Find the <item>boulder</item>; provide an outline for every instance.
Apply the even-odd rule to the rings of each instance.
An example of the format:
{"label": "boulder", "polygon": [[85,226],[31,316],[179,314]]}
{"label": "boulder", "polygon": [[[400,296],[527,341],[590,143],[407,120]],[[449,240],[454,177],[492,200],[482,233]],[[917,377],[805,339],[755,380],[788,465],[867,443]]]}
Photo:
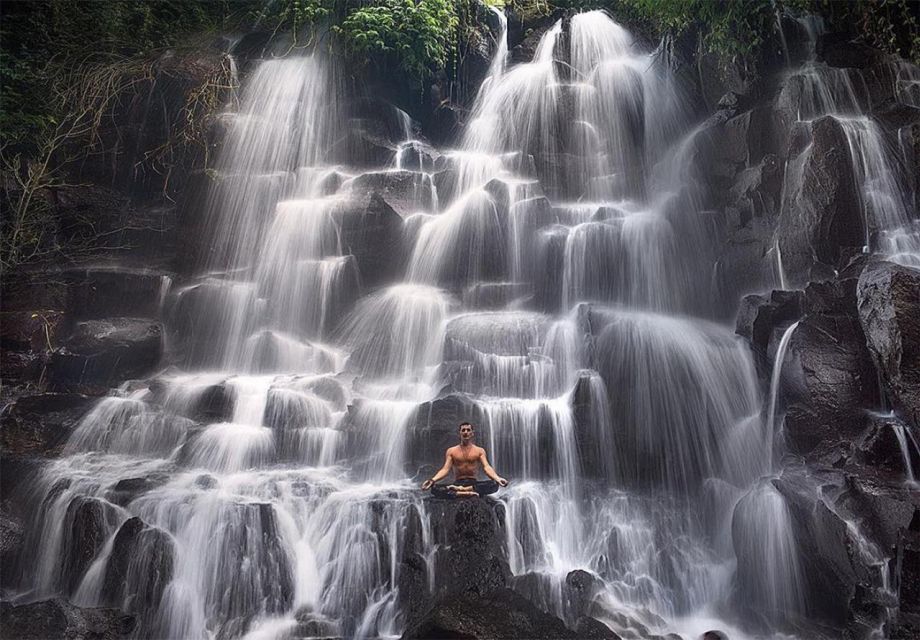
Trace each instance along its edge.
{"label": "boulder", "polygon": [[609,419],[608,398],[604,392],[604,386],[600,377],[589,372],[582,372],[577,379],[572,395],[572,406],[575,425],[575,439],[581,471],[587,478],[610,478],[612,471],[609,436]]}
{"label": "boulder", "polygon": [[376,168],[390,166],[394,160],[397,149],[394,143],[367,128],[369,124],[360,119],[353,119],[345,128],[345,133],[334,142],[331,150],[332,160],[349,166],[365,168]]}
{"label": "boulder", "polygon": [[169,475],[163,474],[143,477],[127,478],[120,480],[110,489],[105,494],[106,499],[114,504],[124,507],[141,495],[165,484],[169,479]]}
{"label": "boulder", "polygon": [[59,454],[73,429],[97,399],[85,395],[66,393],[42,393],[38,394],[21,396],[7,406],[0,419],[0,441],[5,455],[46,456],[54,456]]}
{"label": "boulder", "polygon": [[446,101],[438,104],[434,108],[427,131],[434,143],[449,146],[456,143],[463,124],[463,109],[457,105]]}
{"label": "boulder", "polygon": [[63,538],[59,555],[63,560],[60,568],[61,585],[66,593],[73,595],[85,574],[111,534],[119,518],[117,509],[108,503],[100,499],[78,496],[71,501],[66,511]]}
{"label": "boulder", "polygon": [[504,505],[489,498],[453,499],[432,499],[428,502],[428,515],[431,524],[433,541],[439,547],[434,559],[435,567],[435,599],[451,599],[458,596],[483,597],[509,586],[510,570],[504,549],[505,535]]}
{"label": "boulder", "polygon": [[0,635],[6,638],[21,640],[47,640],[53,638],[57,640],[113,640],[129,637],[136,623],[132,616],[125,615],[116,609],[102,608],[85,608],[77,607],[61,599],[53,599],[17,606],[7,602],[0,603]]}
{"label": "boulder", "polygon": [[346,183],[345,188],[358,196],[372,192],[377,195],[403,219],[419,211],[431,212],[433,205],[432,179],[429,175],[416,171],[396,170],[363,173]]}
{"label": "boulder", "polygon": [[394,145],[407,140],[413,137],[413,124],[409,114],[387,101],[379,98],[364,96],[353,101],[348,107],[356,123],[360,125],[361,129],[369,133],[378,139]]}
{"label": "boulder", "polygon": [[561,620],[537,608],[529,601],[510,589],[502,589],[486,596],[465,595],[439,601],[417,622],[409,626],[402,636],[403,640],[437,640],[448,638],[471,640],[511,639],[526,638],[534,640],[551,640],[587,637],[567,628]]}
{"label": "boulder", "polygon": [[101,594],[102,602],[131,613],[140,614],[142,619],[157,611],[167,585],[173,577],[175,554],[172,538],[166,532],[146,524],[139,518],[133,517],[122,524],[115,537],[106,568]]}
{"label": "boulder", "polygon": [[811,144],[806,145],[798,154],[789,158],[784,202],[777,229],[778,242],[785,270],[795,284],[806,279],[815,262],[836,265],[847,247],[861,247],[865,242],[865,227],[860,210],[847,138],[839,122],[834,117],[821,117],[811,124]]}
{"label": "boulder", "polygon": [[750,341],[756,353],[766,355],[771,337],[777,329],[790,324],[801,318],[803,313],[804,293],[800,291],[773,290],[768,296],[753,294],[745,295],[741,302],[736,321],[736,333]]}
{"label": "boulder", "polygon": [[362,284],[373,287],[383,284],[395,277],[404,260],[403,233],[402,220],[397,212],[378,194],[370,193],[347,200],[338,211],[340,218],[340,234],[343,253],[353,255],[357,262]]}
{"label": "boulder", "polygon": [[920,271],[888,263],[877,263],[867,267],[859,278],[857,291],[859,319],[865,334],[869,350],[883,381],[888,399],[895,408],[905,419],[916,427],[920,427]]}
{"label": "boulder", "polygon": [[591,606],[596,595],[604,588],[603,581],[595,575],[579,569],[569,572],[566,576],[563,588],[563,592],[567,620],[569,617],[579,620],[583,619],[590,611]]}
{"label": "boulder", "polygon": [[863,432],[867,410],[880,406],[877,377],[855,309],[855,278],[829,283],[812,283],[806,288],[804,300],[806,315],[793,332],[783,372],[783,396],[788,402],[785,423],[785,435],[787,443],[793,451],[806,455],[822,443],[853,439]]}
{"label": "boulder", "polygon": [[93,320],[78,322],[72,334],[64,342],[64,346],[53,354],[51,365],[51,379],[57,385],[63,387],[78,387],[82,385],[100,385],[113,386],[127,379],[139,377],[151,372],[159,363],[162,352],[162,328],[159,322],[140,318],[111,318],[104,320]]}
{"label": "boulder", "polygon": [[877,414],[870,414],[868,421],[869,426],[865,434],[855,445],[855,461],[863,466],[862,475],[880,476],[896,480],[904,479],[907,472],[905,454],[902,448],[902,439],[907,448],[907,455],[915,475],[920,469],[920,452],[910,445],[912,440],[920,443],[920,431],[903,422],[893,415]]}
{"label": "boulder", "polygon": [[860,568],[854,565],[849,549],[850,545],[846,524],[818,497],[816,489],[809,480],[799,473],[785,472],[781,478],[772,482],[785,500],[791,520],[792,532],[798,551],[800,574],[805,580],[804,591],[810,595],[808,605],[816,620],[821,620],[839,628],[845,625],[850,612],[850,603],[855,594],[857,585],[860,581]]}

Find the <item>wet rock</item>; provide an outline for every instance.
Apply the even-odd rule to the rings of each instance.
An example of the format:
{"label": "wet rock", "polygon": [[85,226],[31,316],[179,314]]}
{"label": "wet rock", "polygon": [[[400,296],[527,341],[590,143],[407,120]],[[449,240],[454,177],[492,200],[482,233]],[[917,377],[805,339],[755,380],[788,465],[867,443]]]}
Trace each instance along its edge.
{"label": "wet rock", "polygon": [[811,143],[795,157],[790,157],[788,175],[797,176],[786,184],[786,201],[783,206],[777,230],[779,246],[785,268],[793,282],[800,282],[806,277],[815,261],[835,266],[845,248],[862,246],[865,242],[863,221],[859,208],[860,200],[855,189],[847,139],[839,122],[831,117],[822,117],[811,124]]}
{"label": "wet rock", "polygon": [[578,377],[572,395],[573,415],[576,427],[575,436],[581,472],[588,478],[610,478],[609,451],[607,444],[601,438],[608,426],[603,423],[607,415],[605,408],[608,401],[606,397],[597,399],[590,374],[583,374]]}
{"label": "wet rock", "polygon": [[876,373],[869,353],[865,346],[865,337],[855,313],[855,279],[829,283],[813,283],[805,290],[805,316],[792,335],[783,372],[785,397],[789,402],[785,420],[786,441],[793,451],[806,454],[822,443],[854,438],[862,432],[865,424],[866,409],[880,406]]}
{"label": "wet rock", "polygon": [[[861,440],[856,443],[856,456],[859,462],[867,467],[866,471],[872,473],[881,472],[895,478],[904,478],[906,474],[906,466],[899,438],[899,432],[903,435],[908,446],[908,455],[913,469],[920,470],[920,452],[909,445],[912,427],[892,415],[870,415],[868,419],[869,425],[866,433]],[[913,433],[913,439],[920,443],[920,433]]]}
{"label": "wet rock", "polygon": [[525,298],[532,293],[532,286],[528,283],[502,282],[486,282],[471,285],[464,290],[463,295],[464,306],[476,309],[488,309],[493,310],[505,308],[511,303]]}
{"label": "wet rock", "polygon": [[[0,510],[0,564],[8,568],[18,559],[21,553],[24,536],[24,530],[22,521],[8,510],[5,502]],[[5,587],[7,580],[0,576],[0,585]],[[9,573],[8,570],[3,573]]]}
{"label": "wet rock", "polygon": [[0,376],[7,381],[24,381],[41,380],[50,359],[51,352],[57,347],[60,337],[65,331],[67,319],[63,311],[41,309],[30,311],[10,311],[0,313]]}
{"label": "wet rock", "polygon": [[584,637],[565,627],[561,620],[536,608],[532,603],[510,589],[490,593],[488,597],[465,595],[438,602],[417,622],[409,626],[402,636],[403,640],[431,640],[447,638],[461,638],[472,640],[526,638],[531,640],[573,638]]}
{"label": "wet rock", "polygon": [[583,570],[574,570],[567,574],[564,582],[563,595],[565,602],[566,618],[580,619],[590,612],[590,608],[597,593],[603,589],[603,582],[596,576]]}
{"label": "wet rock", "polygon": [[236,402],[236,396],[234,390],[228,385],[224,383],[208,387],[197,399],[194,405],[190,419],[206,423],[220,422],[229,420],[232,416]]}
{"label": "wet rock", "polygon": [[899,614],[891,629],[891,637],[904,639],[920,637],[920,508],[915,513],[910,525],[907,529],[901,532],[897,545],[895,556],[898,573],[897,583],[900,595],[900,605]]}
{"label": "wet rock", "polygon": [[860,42],[839,37],[825,37],[818,53],[818,59],[833,67],[852,69],[863,69],[884,61],[885,55],[881,50]]}
{"label": "wet rock", "polygon": [[160,302],[165,292],[164,274],[142,269],[118,268],[95,268],[68,272],[67,277],[73,283],[70,288],[69,311],[75,319],[97,319],[115,317],[155,317],[159,311]]}
{"label": "wet rock", "polygon": [[423,171],[429,173],[433,171],[440,155],[434,148],[421,141],[416,140],[409,143],[405,143],[401,145],[398,153],[398,162],[402,169],[412,171]]}
{"label": "wet rock", "polygon": [[117,607],[127,612],[139,614],[143,621],[158,610],[166,586],[174,575],[174,544],[169,534],[155,527],[148,526],[140,518],[134,517],[123,523],[115,536],[110,557],[106,566],[101,595],[104,604]]}
{"label": "wet rock", "polygon": [[71,595],[75,592],[86,571],[101,550],[119,518],[115,507],[99,499],[84,497],[76,497],[71,501],[66,512],[61,554],[64,560],[61,566],[61,583],[65,591]]}
{"label": "wet rock", "polygon": [[[165,266],[175,254],[176,209],[159,204],[149,205],[133,201],[126,193],[94,184],[81,184],[56,189],[54,205],[57,222],[57,241],[62,245],[77,248],[80,252],[98,258],[99,263],[116,260],[123,265],[136,265],[148,268]],[[134,163],[121,155],[118,161],[111,163],[119,170],[135,171]],[[124,178],[123,185],[139,186],[144,179]],[[164,177],[151,172],[154,181]]]}
{"label": "wet rock", "polygon": [[364,194],[372,192],[379,196],[389,206],[404,219],[408,216],[419,211],[431,212],[433,204],[431,178],[426,174],[420,172],[399,170],[401,171],[385,171],[365,173],[358,176],[347,183],[347,189],[356,194]]}
{"label": "wet rock", "polygon": [[339,213],[341,241],[344,254],[352,254],[357,262],[361,280],[364,285],[373,287],[387,282],[395,276],[405,257],[402,242],[402,220],[397,212],[378,195],[372,193],[351,199],[343,205]]}
{"label": "wet rock", "polygon": [[770,154],[763,158],[759,164],[741,171],[737,176],[730,190],[730,194],[741,213],[741,221],[743,225],[753,217],[767,217],[771,218],[779,212],[783,175],[781,162],[776,155]]}
{"label": "wet rock", "polygon": [[890,263],[879,263],[868,266],[859,278],[857,290],[859,317],[873,359],[883,379],[889,400],[904,417],[915,426],[920,427],[920,272]]}
{"label": "wet rock", "polygon": [[804,295],[802,291],[794,291],[774,290],[767,296],[756,294],[748,294],[742,299],[736,321],[736,333],[748,339],[758,354],[765,355],[772,336],[776,329],[790,324],[801,318],[803,311]]}
{"label": "wet rock", "polygon": [[59,599],[54,599],[16,606],[8,602],[0,602],[0,633],[6,638],[21,640],[47,640],[51,638],[59,640],[114,640],[128,637],[135,626],[135,619],[115,609],[101,608],[81,608]]}
{"label": "wet rock", "polygon": [[451,598],[462,595],[473,597],[482,597],[509,586],[510,571],[504,552],[505,529],[504,508],[502,504],[488,498],[471,498],[467,499],[431,499],[428,504],[428,512],[434,541],[439,547],[435,557],[435,598]]}
{"label": "wet rock", "polygon": [[723,632],[718,630],[710,630],[705,632],[700,636],[700,640],[729,640],[729,636]]}
{"label": "wet rock", "polygon": [[62,387],[77,386],[85,384],[114,385],[129,378],[142,376],[152,371],[159,362],[162,352],[162,327],[158,322],[136,318],[112,318],[105,320],[91,320],[77,323],[72,335],[64,343],[64,347],[52,355],[51,376],[55,384]]}
{"label": "wet rock", "polygon": [[359,127],[376,138],[393,145],[400,143],[413,137],[413,130],[411,118],[406,112],[385,100],[372,97],[361,97],[348,106]]}
{"label": "wet rock", "polygon": [[456,142],[462,128],[463,116],[462,108],[449,102],[441,102],[434,108],[427,131],[433,142],[440,145],[449,146]]}
{"label": "wet rock", "polygon": [[170,478],[166,475],[155,475],[151,476],[134,478],[128,478],[120,480],[106,493],[106,499],[115,504],[121,506],[125,506],[141,495],[150,491],[166,483]]}
{"label": "wet rock", "polygon": [[0,312],[0,345],[6,350],[40,351],[53,349],[64,327],[65,315],[63,311],[38,309],[33,311],[8,311]]}
{"label": "wet rock", "polygon": [[66,393],[42,393],[22,396],[4,410],[0,419],[0,441],[5,455],[54,456],[59,454],[73,429],[97,399],[85,395]]}
{"label": "wet rock", "polygon": [[353,120],[346,127],[345,133],[334,143],[331,151],[332,159],[350,166],[361,168],[376,168],[390,166],[395,158],[396,150],[396,145],[385,138],[367,129],[366,124],[360,120]]}
{"label": "wet rock", "polygon": [[615,633],[607,626],[595,618],[587,616],[583,616],[575,622],[574,629],[577,637],[589,639],[608,640],[619,640],[620,636]]}
{"label": "wet rock", "polygon": [[279,614],[290,609],[294,593],[293,571],[289,557],[281,542],[278,524],[272,505],[265,503],[257,503],[227,505],[221,519],[226,523],[220,532],[215,532],[214,543],[216,551],[207,561],[227,585],[226,597],[221,601],[218,614],[228,620],[248,615],[253,611],[261,609],[269,613]]}

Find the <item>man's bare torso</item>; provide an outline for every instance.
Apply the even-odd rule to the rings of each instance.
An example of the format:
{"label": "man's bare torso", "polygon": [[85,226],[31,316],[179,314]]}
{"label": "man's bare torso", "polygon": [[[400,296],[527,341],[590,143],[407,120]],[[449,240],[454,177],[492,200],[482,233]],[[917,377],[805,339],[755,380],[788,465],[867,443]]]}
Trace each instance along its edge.
{"label": "man's bare torso", "polygon": [[484,449],[475,445],[457,445],[448,449],[448,454],[451,458],[452,462],[452,467],[455,474],[455,479],[476,479],[479,470]]}

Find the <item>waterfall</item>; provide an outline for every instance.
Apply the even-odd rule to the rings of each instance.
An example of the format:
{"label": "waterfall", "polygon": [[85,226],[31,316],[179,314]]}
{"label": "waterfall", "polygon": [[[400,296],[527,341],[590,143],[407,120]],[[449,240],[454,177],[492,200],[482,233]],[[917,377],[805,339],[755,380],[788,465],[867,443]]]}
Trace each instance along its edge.
{"label": "waterfall", "polygon": [[[538,605],[575,624],[562,595],[567,572],[582,568],[599,581],[591,614],[625,636],[696,632],[705,622],[730,630],[738,594],[749,595],[772,613],[798,603],[799,577],[784,498],[761,479],[771,473],[772,432],[781,364],[793,326],[780,342],[766,421],[752,354],[729,328],[710,321],[712,267],[688,162],[696,130],[672,75],[604,12],[581,13],[546,30],[531,61],[508,65],[507,21],[494,7],[502,26],[494,58],[458,144],[432,160],[407,115],[397,110],[389,139],[371,154],[350,136],[362,125],[329,57],[320,52],[259,61],[246,78],[239,109],[225,115],[226,131],[206,209],[211,245],[198,275],[167,290],[170,336],[181,356],[174,367],[100,401],[72,434],[62,459],[50,462],[33,489],[36,506],[28,557],[37,569],[19,572],[22,593],[73,595],[83,604],[138,607],[138,638],[397,637],[407,625],[402,555],[414,543],[432,593],[438,577],[427,497],[417,489],[420,453],[434,440],[436,467],[453,439],[423,428],[419,407],[453,394],[464,400],[494,467],[513,482],[498,495],[506,511],[505,545],[516,585],[531,585]],[[881,169],[867,161],[863,181],[868,192]],[[113,599],[113,584],[150,597]],[[734,572],[743,554],[748,572]]]}
{"label": "waterfall", "polygon": [[787,351],[793,335],[800,321],[796,321],[784,331],[777,348],[772,371],[769,391],[767,415],[765,424],[769,434],[775,435],[777,431],[776,418],[776,412],[779,400],[780,388],[782,377],[782,371]]}
{"label": "waterfall", "polygon": [[[834,68],[815,60],[816,43],[824,28],[822,23],[803,19],[799,21],[808,35],[808,58],[802,66],[791,73],[783,88],[780,100],[795,107],[799,121],[810,122],[828,114],[838,122],[847,140],[851,167],[865,229],[865,251],[877,252],[894,262],[913,267],[920,267],[920,227],[911,215],[910,190],[905,181],[903,151],[892,141],[869,113],[872,107],[864,74],[856,69]],[[903,105],[915,105],[916,68],[906,64],[898,64],[893,70],[895,99]]]}

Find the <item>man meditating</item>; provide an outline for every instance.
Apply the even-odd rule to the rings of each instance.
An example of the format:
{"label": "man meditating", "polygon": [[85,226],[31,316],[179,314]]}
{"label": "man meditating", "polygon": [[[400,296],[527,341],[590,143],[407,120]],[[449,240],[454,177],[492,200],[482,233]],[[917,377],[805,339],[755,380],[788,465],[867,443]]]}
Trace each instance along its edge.
{"label": "man meditating", "polygon": [[[505,487],[509,482],[498,475],[488,461],[485,450],[472,442],[474,435],[473,425],[465,422],[459,425],[460,444],[447,449],[443,466],[435,475],[420,486],[424,490],[432,489],[432,496],[443,498],[484,496],[495,493],[499,486]],[[455,477],[452,484],[435,484],[440,480],[446,477],[453,468]],[[490,480],[477,480],[477,475],[480,465]]]}

